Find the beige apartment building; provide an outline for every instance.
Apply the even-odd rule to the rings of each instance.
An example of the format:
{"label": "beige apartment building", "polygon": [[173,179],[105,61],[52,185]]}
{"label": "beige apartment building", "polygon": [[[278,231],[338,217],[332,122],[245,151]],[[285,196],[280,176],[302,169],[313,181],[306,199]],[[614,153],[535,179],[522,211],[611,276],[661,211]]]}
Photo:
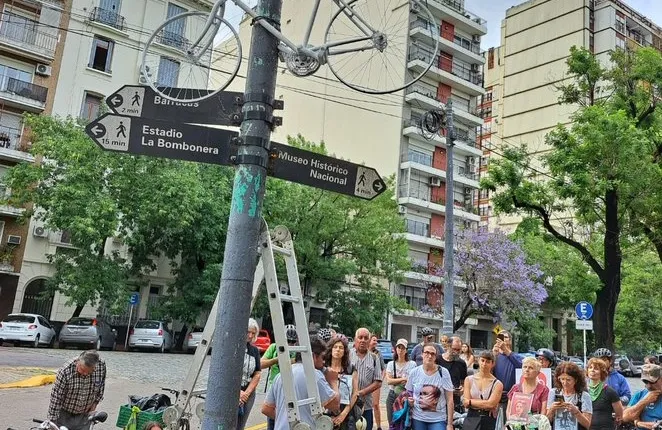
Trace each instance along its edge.
{"label": "beige apartment building", "polygon": [[[446,138],[440,135],[430,140],[423,137],[418,126],[421,115],[427,110],[443,108],[452,98],[458,135],[455,150],[454,222],[459,226],[476,227],[480,219],[474,197],[479,186],[478,171],[482,150],[477,143],[477,129],[484,121],[478,116],[477,107],[484,92],[481,69],[484,61],[480,51],[480,39],[487,31],[484,20],[465,9],[463,0],[426,0],[426,4],[435,18],[435,27],[415,14],[410,14],[409,37],[406,68],[417,68],[417,58],[428,59],[434,57],[433,66],[421,80],[400,93],[377,96],[370,96],[351,90],[336,80],[325,65],[315,75],[304,78],[295,77],[281,64],[282,69],[278,76],[276,97],[284,101],[285,109],[276,113],[283,116],[283,125],[277,128],[272,136],[273,141],[285,142],[288,136],[302,135],[311,141],[324,143],[331,154],[376,168],[382,176],[396,175],[397,181],[397,196],[400,213],[406,221],[410,258],[415,262],[414,269],[406,274],[404,283],[389,286],[391,294],[403,298],[414,310],[388,315],[382,336],[390,338],[420,339],[420,329],[427,326],[437,330],[441,329],[442,283],[441,267],[444,251],[446,176]],[[301,40],[312,5],[306,0],[291,0],[283,3],[282,18],[282,33],[292,40]],[[473,345],[487,347],[493,323],[470,318],[464,332]],[[335,9],[333,2],[321,2],[317,23],[311,38],[312,44],[323,40],[325,28]],[[323,304],[317,303],[310,297],[307,301],[311,323],[322,321],[326,312]],[[239,28],[246,60],[250,39],[250,19],[243,19]],[[246,82],[238,77],[231,85],[230,90],[242,91]],[[439,52],[434,52],[431,46],[434,39],[439,41]],[[245,60],[240,75],[245,76],[246,64]]]}
{"label": "beige apartment building", "polygon": [[[534,155],[534,169],[545,170],[536,156],[544,154],[548,149],[545,143],[545,135],[558,124],[569,124],[571,114],[576,107],[558,104],[558,94],[555,88],[567,78],[566,60],[572,45],[589,49],[605,64],[609,61],[609,52],[618,49],[635,49],[641,46],[652,46],[662,50],[662,29],[628,5],[626,1],[612,0],[530,0],[508,9],[501,27],[501,46],[486,51],[485,86],[489,100],[485,100],[485,129],[483,138],[495,148],[503,144],[515,146],[526,144],[530,153]],[[490,218],[490,226],[512,231],[520,221],[519,217],[499,216]],[[482,214],[491,215],[491,208],[486,195],[481,195],[480,208]]]}
{"label": "beige apartment building", "polygon": [[[5,1],[5,13],[0,23],[0,66],[13,67],[18,77],[3,71],[2,85],[20,89],[10,93],[0,89],[2,115],[0,119],[0,140],[5,129],[20,136],[20,117],[13,117],[13,112],[22,110],[92,120],[98,116],[106,98],[124,85],[143,84],[139,75],[142,50],[152,31],[169,17],[188,11],[209,11],[214,2],[210,0],[67,0],[67,10],[55,0],[52,9],[46,1],[26,0]],[[13,268],[7,273],[0,268],[0,318],[10,312],[32,312],[40,314],[54,322],[62,322],[71,317],[74,307],[66,305],[66,297],[57,294],[45,299],[41,295],[47,279],[54,274],[46,256],[72,246],[68,232],[48,230],[33,218],[21,231],[21,257],[16,256]],[[168,260],[157,260],[157,269],[148,275],[148,283],[134,286],[142,299],[132,318],[150,317],[150,311],[166,291],[167,285],[173,278]],[[163,53],[158,79],[166,85],[177,86],[177,64],[168,59],[169,43],[179,40],[176,33],[154,45],[153,54]],[[111,324],[122,326],[127,323],[129,311],[128,302],[126,311],[112,316],[97,304],[85,306],[81,316],[105,316]],[[12,149],[0,148],[0,159],[33,161],[29,154],[16,149],[20,140],[8,142]],[[119,251],[126,255],[126,247],[118,240],[108,241],[106,252]],[[7,220],[21,209],[0,207],[6,226],[11,225]],[[12,4],[11,14],[32,17],[21,21],[7,14],[8,3]],[[7,242],[7,234],[16,235],[15,231],[5,227],[2,244]],[[13,290],[4,286],[8,276],[13,282]],[[5,45],[11,48],[11,54],[5,54]],[[6,23],[6,16],[12,17],[11,25]],[[21,54],[22,67],[17,66]],[[57,26],[65,28],[58,34]]]}

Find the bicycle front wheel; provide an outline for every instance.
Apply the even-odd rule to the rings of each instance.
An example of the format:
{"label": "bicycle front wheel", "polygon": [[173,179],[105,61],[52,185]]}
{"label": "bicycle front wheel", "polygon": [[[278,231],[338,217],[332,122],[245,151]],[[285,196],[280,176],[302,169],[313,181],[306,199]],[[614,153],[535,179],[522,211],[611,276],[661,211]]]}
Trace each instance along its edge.
{"label": "bicycle front wheel", "polygon": [[[438,34],[438,27],[432,14],[421,0],[410,0],[399,5],[383,0],[355,0],[335,13],[328,26],[325,38],[328,66],[339,81],[357,91],[370,94],[386,94],[400,91],[422,78],[432,65],[439,47]],[[422,21],[432,36],[426,51],[434,53],[424,60],[425,67],[409,70],[407,66],[408,61],[410,22]]]}
{"label": "bicycle front wheel", "polygon": [[175,16],[167,20],[156,29],[149,38],[143,51],[141,70],[141,82],[146,83],[163,98],[174,102],[191,103],[210,98],[226,88],[238,73],[242,58],[242,50],[239,35],[229,22],[219,17],[211,27],[207,26],[208,14],[201,12],[187,12]]}

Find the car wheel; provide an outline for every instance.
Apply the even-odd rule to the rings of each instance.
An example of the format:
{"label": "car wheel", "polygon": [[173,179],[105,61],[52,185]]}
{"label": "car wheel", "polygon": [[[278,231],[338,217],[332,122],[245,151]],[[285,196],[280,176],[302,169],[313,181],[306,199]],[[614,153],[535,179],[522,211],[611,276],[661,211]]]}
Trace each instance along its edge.
{"label": "car wheel", "polygon": [[166,348],[165,341],[164,341],[161,346],[159,350],[159,352],[163,354],[164,352],[165,354]]}
{"label": "car wheel", "polygon": [[32,345],[33,348],[38,348],[40,339],[40,335],[38,333]]}
{"label": "car wheel", "polygon": [[98,338],[96,343],[95,346],[95,350],[99,351],[100,349],[101,351],[101,344],[102,346],[101,338]]}

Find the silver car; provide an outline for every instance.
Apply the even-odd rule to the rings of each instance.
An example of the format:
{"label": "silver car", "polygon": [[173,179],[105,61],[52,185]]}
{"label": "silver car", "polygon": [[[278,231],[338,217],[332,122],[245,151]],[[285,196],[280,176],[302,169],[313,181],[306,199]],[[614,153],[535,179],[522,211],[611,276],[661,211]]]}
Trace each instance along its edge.
{"label": "silver car", "polygon": [[0,346],[3,342],[10,342],[16,344],[24,343],[29,344],[35,348],[41,345],[45,345],[52,347],[56,337],[56,333],[50,322],[40,315],[32,314],[10,314],[0,322]]}
{"label": "silver car", "polygon": [[186,351],[189,353],[194,353],[197,347],[202,340],[203,328],[201,327],[194,327],[191,331],[187,337],[186,346]]}
{"label": "silver car", "polygon": [[81,346],[98,350],[105,349],[114,350],[117,336],[117,331],[104,321],[100,319],[88,317],[75,317],[68,320],[63,326],[60,331],[59,340],[59,348],[63,349],[69,346]]}
{"label": "silver car", "polygon": [[167,323],[155,320],[139,320],[131,330],[128,343],[128,350],[131,351],[138,349],[158,349],[161,353],[172,350],[173,345],[173,336],[167,327]]}

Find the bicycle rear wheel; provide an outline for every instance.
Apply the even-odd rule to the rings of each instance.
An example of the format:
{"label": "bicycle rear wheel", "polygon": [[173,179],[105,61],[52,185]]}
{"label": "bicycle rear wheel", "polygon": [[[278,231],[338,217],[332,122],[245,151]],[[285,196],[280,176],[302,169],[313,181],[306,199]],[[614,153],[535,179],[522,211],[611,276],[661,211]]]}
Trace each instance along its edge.
{"label": "bicycle rear wheel", "polygon": [[[399,6],[397,2],[382,0],[355,0],[349,4],[349,8],[342,8],[333,16],[326,31],[325,42],[327,46],[327,64],[338,80],[347,86],[360,92],[372,94],[387,94],[402,90],[420,79],[431,67],[438,51],[439,43],[438,38],[439,32],[434,17],[421,0],[410,0]],[[408,60],[410,23],[415,20],[425,21],[427,30],[432,34],[431,41],[425,49],[433,54],[424,59],[416,58],[424,63],[423,67],[419,64],[416,68],[408,69]],[[354,39],[366,37],[365,31],[366,26],[360,23],[361,19],[375,31],[369,40],[349,42]]]}
{"label": "bicycle rear wheel", "polygon": [[237,74],[242,60],[242,50],[239,35],[229,22],[219,18],[214,26],[205,31],[209,14],[201,12],[187,12],[175,16],[162,23],[150,36],[143,51],[141,70],[141,81],[147,84],[163,98],[174,102],[187,103],[197,102],[212,97],[227,87]]}

